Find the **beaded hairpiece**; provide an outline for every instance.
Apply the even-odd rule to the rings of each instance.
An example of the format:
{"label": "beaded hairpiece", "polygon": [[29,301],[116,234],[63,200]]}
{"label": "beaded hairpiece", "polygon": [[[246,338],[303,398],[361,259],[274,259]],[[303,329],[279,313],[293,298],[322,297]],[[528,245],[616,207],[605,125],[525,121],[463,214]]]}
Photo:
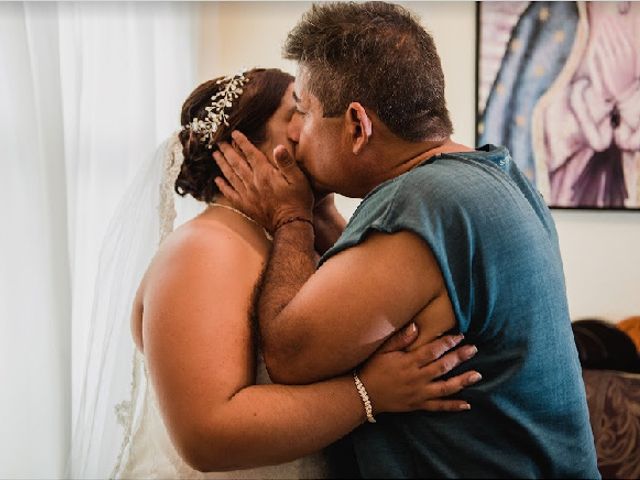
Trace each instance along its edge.
{"label": "beaded hairpiece", "polygon": [[221,125],[229,126],[227,113],[228,109],[232,107],[232,102],[238,98],[243,92],[243,87],[249,80],[242,72],[233,76],[225,77],[216,82],[218,85],[226,83],[225,89],[219,91],[211,97],[211,105],[205,108],[207,112],[205,119],[194,118],[189,124],[182,127],[184,129],[189,129],[198,135],[200,143],[205,144],[209,150],[213,148],[213,139],[215,134]]}

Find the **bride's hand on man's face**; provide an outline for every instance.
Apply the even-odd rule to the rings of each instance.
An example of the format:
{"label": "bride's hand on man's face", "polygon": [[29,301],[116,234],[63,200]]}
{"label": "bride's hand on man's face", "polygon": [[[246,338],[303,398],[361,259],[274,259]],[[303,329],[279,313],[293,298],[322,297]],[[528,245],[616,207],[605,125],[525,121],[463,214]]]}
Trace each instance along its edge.
{"label": "bride's hand on man's face", "polygon": [[219,151],[214,152],[213,156],[225,178],[218,177],[214,180],[223,195],[237,208],[241,210],[272,232],[278,223],[291,217],[302,217],[311,220],[314,201],[314,197],[309,182],[288,151],[281,144],[274,149],[275,165],[239,131],[233,131],[232,136],[237,148],[225,143],[219,144]]}

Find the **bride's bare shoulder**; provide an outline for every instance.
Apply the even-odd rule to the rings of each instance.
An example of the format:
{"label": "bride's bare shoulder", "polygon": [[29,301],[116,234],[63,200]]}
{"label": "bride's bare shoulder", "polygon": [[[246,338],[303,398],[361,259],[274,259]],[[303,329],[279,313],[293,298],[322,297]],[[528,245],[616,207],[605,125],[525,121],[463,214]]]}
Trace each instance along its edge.
{"label": "bride's bare shoulder", "polygon": [[231,270],[240,275],[244,272],[249,275],[261,266],[269,252],[254,242],[244,234],[220,222],[195,219],[184,224],[169,235],[162,244],[152,262],[148,273],[152,275],[157,274],[164,276],[172,272],[193,275],[194,271],[214,273],[209,269],[215,267],[215,272],[221,273],[227,270]]}
{"label": "bride's bare shoulder", "polygon": [[219,222],[201,221],[195,219],[178,228],[167,237],[151,262],[137,292],[132,315],[132,326],[134,338],[142,351],[142,318],[158,320],[168,312],[178,312],[193,323],[197,317],[195,310],[201,311],[211,306],[219,306],[222,301],[228,306],[239,305],[241,309],[246,309],[247,298],[250,298],[264,265],[268,251],[256,246],[250,235]]}

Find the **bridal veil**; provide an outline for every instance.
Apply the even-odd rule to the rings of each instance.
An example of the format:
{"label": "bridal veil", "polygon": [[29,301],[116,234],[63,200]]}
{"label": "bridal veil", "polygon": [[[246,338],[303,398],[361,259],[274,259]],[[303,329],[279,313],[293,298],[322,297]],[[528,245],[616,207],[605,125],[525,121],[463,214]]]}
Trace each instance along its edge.
{"label": "bridal veil", "polygon": [[71,449],[67,465],[67,476],[74,478],[111,478],[126,452],[131,435],[140,419],[140,412],[143,405],[147,379],[142,354],[135,348],[130,329],[131,311],[137,288],[158,246],[173,229],[174,225],[183,223],[201,211],[204,205],[192,199],[177,196],[174,191],[174,184],[183,160],[181,145],[176,132],[160,146],[147,162],[143,164],[117,208],[108,228],[101,250],[94,294],[80,402],[74,419]]}

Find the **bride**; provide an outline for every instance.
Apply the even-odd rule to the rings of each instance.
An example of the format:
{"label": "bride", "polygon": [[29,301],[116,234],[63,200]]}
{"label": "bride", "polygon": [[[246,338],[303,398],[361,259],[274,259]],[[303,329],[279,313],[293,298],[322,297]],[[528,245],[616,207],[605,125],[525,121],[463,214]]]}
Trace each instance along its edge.
{"label": "bride", "polygon": [[[167,141],[129,190],[110,229],[101,258],[85,382],[73,439],[70,475],[77,478],[320,478],[330,474],[322,450],[367,420],[366,408],[372,407],[375,413],[417,410],[450,411],[469,409],[467,402],[446,398],[471,383],[471,371],[444,381],[437,378],[476,353],[470,345],[448,353],[462,338],[445,336],[409,353],[404,350],[417,336],[415,324],[391,338],[356,372],[363,386],[359,388],[351,374],[310,385],[272,385],[260,356],[252,316],[253,293],[270,251],[270,232],[227,204],[212,180],[221,174],[211,156],[217,142],[229,140],[232,130],[240,130],[270,158],[276,144],[292,150],[285,131],[294,109],[292,91],[293,77],[276,69],[254,69],[242,74],[208,81],[196,88],[183,104],[180,133]],[[326,250],[337,238],[345,224],[329,196],[317,202],[314,220],[318,252]],[[182,196],[191,196],[205,208],[194,217],[174,196],[173,190]],[[129,326],[120,320],[133,303]],[[183,224],[173,232],[174,222]]]}

